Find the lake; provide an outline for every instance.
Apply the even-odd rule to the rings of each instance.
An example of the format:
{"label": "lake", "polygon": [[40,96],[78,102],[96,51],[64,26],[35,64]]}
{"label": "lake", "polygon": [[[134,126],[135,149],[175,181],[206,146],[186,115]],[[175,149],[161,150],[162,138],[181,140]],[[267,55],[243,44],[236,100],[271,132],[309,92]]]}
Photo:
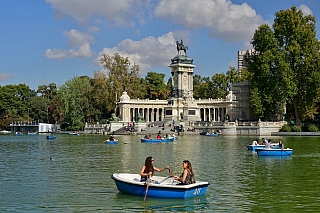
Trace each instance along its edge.
{"label": "lake", "polygon": [[[247,150],[246,145],[256,138],[247,136],[235,137],[228,136],[210,137],[195,135],[179,136],[178,140],[170,143],[141,143],[139,139],[143,136],[116,136],[120,143],[116,145],[108,145],[103,142],[108,138],[102,135],[84,135],[76,136],[64,134],[56,134],[57,138],[53,140],[46,140],[44,135],[24,136],[0,135],[0,212],[169,212],[173,211],[190,212],[318,212],[320,208],[320,137],[314,137],[264,136],[276,142],[281,139],[287,148],[293,148],[293,155],[288,157],[279,157],[259,156],[254,152]],[[186,159],[191,161],[196,179],[210,182],[206,196],[193,199],[177,200],[150,198],[143,204],[143,198],[119,193],[111,176],[115,172],[139,173],[142,166],[147,156],[152,156],[155,160],[154,166],[161,168],[167,165],[171,168],[174,174],[179,175],[182,171],[182,161]],[[168,170],[155,175],[168,176]]]}

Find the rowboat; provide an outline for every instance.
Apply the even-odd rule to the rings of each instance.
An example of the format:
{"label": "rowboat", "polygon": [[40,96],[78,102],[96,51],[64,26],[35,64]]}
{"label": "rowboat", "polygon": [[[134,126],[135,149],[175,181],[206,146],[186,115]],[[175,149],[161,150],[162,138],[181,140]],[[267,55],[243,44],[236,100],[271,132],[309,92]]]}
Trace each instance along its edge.
{"label": "rowboat", "polygon": [[206,136],[211,136],[215,137],[219,135],[216,133],[206,133]]}
{"label": "rowboat", "polygon": [[262,149],[266,146],[264,145],[247,145],[247,149],[252,151],[256,151],[256,149]]}
{"label": "rowboat", "polygon": [[28,132],[29,137],[30,136],[34,136],[37,135],[37,132]]}
{"label": "rowboat", "polygon": [[154,139],[147,139],[141,138],[141,140],[140,138],[141,142],[146,143],[152,143],[167,142],[171,142],[175,139],[173,138],[168,138]]}
{"label": "rowboat", "polygon": [[284,149],[268,149],[262,148],[264,149],[256,149],[257,154],[260,156],[285,156],[292,155],[293,151],[293,149],[288,149],[290,148]]}
{"label": "rowboat", "polygon": [[[195,183],[188,185],[176,185],[180,182],[175,180],[170,175],[169,177],[153,176],[152,179],[153,180],[149,185],[147,195],[149,197],[161,198],[180,199],[186,199],[205,195],[208,185],[210,185],[208,182],[198,181]],[[110,177],[114,180],[117,187],[120,192],[137,196],[145,196],[146,190],[146,182],[140,182],[140,174],[120,173],[115,173]]]}
{"label": "rowboat", "polygon": [[[257,149],[261,149],[265,148],[265,145],[253,145],[249,144],[248,146],[247,144],[247,149],[252,151],[256,151]],[[279,144],[277,143],[271,143],[270,145],[273,150],[274,148],[277,149],[279,148]]]}
{"label": "rowboat", "polygon": [[50,135],[46,136],[47,141],[48,140],[51,140],[56,138],[57,137],[53,135]]}
{"label": "rowboat", "polygon": [[108,139],[107,141],[106,139],[106,144],[113,145],[118,144],[118,140],[114,139],[116,140],[111,141]]}
{"label": "rowboat", "polygon": [[78,136],[81,134],[77,132],[69,132],[69,135],[73,135]]}
{"label": "rowboat", "polygon": [[178,140],[178,137],[176,136],[169,136],[168,139]]}
{"label": "rowboat", "polygon": [[3,130],[1,131],[0,132],[2,134],[11,134],[11,131]]}
{"label": "rowboat", "polygon": [[18,136],[23,136],[23,133],[21,132],[15,132],[15,134],[13,135]]}

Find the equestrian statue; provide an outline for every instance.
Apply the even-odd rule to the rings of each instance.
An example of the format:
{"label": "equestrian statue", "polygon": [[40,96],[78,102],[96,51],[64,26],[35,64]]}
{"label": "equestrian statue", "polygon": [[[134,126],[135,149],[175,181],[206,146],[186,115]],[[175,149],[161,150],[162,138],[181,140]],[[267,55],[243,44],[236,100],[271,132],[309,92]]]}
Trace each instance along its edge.
{"label": "equestrian statue", "polygon": [[186,56],[186,50],[188,50],[188,46],[185,46],[183,43],[182,38],[180,44],[179,41],[176,41],[177,49],[179,55],[180,50],[183,50]]}

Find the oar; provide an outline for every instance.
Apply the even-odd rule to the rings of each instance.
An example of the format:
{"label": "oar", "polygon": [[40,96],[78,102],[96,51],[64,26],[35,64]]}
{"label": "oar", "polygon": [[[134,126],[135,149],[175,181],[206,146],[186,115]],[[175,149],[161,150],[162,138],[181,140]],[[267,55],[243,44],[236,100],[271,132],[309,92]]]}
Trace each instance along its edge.
{"label": "oar", "polygon": [[160,182],[160,184],[168,179],[172,177],[174,177],[174,174],[173,176],[172,170],[169,169],[169,176],[165,178],[165,179]]}
{"label": "oar", "polygon": [[148,173],[147,183],[146,181],[147,185],[146,190],[144,198],[144,202],[146,202],[146,199],[148,191],[150,180],[150,176]]}

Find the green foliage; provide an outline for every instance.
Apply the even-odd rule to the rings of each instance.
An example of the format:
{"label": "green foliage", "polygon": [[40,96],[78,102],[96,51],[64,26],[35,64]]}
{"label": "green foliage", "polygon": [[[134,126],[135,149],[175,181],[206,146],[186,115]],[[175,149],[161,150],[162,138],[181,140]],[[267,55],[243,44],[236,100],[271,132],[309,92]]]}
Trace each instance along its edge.
{"label": "green foliage", "polygon": [[308,131],[311,132],[318,132],[319,130],[319,128],[314,124],[310,124],[308,127]]}
{"label": "green foliage", "polygon": [[317,93],[320,87],[320,62],[320,41],[316,38],[315,23],[315,18],[309,15],[305,17],[302,12],[294,7],[287,10],[282,10],[276,13],[276,16],[272,30],[267,24],[261,25],[255,33],[252,42],[255,52],[254,54],[246,57],[248,76],[250,79],[252,94],[250,103],[256,106],[253,109],[255,114],[270,119],[277,120],[281,120],[284,106],[287,105],[287,109],[294,109],[288,114],[294,114],[298,125],[300,125],[300,116],[304,119],[313,117],[317,109]]}
{"label": "green foliage", "polygon": [[[193,79],[193,95],[195,99],[201,98],[205,99],[206,98],[215,98],[213,99],[221,98],[225,98],[228,92],[227,90],[228,84],[227,76],[223,73],[219,73],[221,74],[214,74],[211,78],[209,77],[202,77],[199,75],[195,75]],[[231,80],[232,77],[229,76]]]}
{"label": "green foliage", "polygon": [[167,99],[168,96],[170,92],[170,88],[165,82],[164,77],[165,79],[165,74],[153,72],[148,72],[145,78],[145,83],[147,87],[148,94],[148,98],[155,100],[156,99],[161,99],[159,100]]}
{"label": "green foliage", "polygon": [[300,126],[296,126],[296,125],[292,127],[292,131],[295,132],[302,132],[302,127]]}
{"label": "green foliage", "polygon": [[288,124],[285,124],[285,126],[284,124],[280,130],[282,132],[291,132],[292,131],[292,127]]}
{"label": "green foliage", "polygon": [[28,109],[30,108],[29,103],[30,105],[30,99],[36,96],[36,95],[35,91],[30,89],[28,85],[22,84],[14,85],[8,84],[10,85],[0,86],[0,127],[2,128],[8,126],[13,120],[27,121],[29,120],[28,115]]}

